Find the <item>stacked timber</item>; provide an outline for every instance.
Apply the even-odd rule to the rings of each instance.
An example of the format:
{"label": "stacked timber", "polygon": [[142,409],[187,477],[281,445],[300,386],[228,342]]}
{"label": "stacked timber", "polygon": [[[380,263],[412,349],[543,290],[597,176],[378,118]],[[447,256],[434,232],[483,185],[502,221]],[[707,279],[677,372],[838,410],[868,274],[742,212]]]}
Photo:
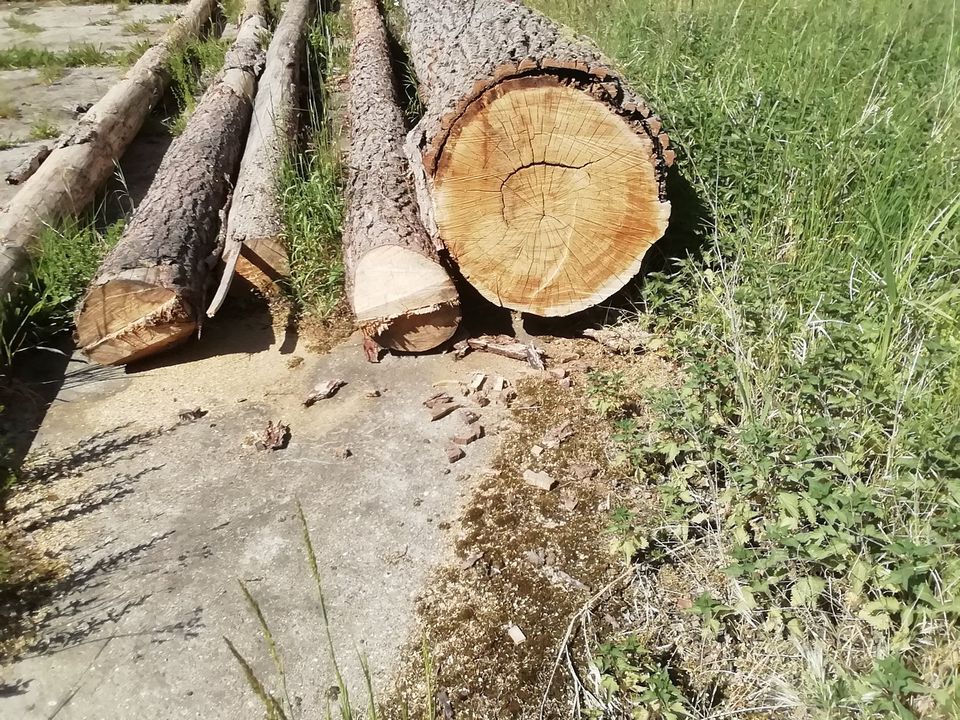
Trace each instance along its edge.
{"label": "stacked timber", "polygon": [[101,364],[127,363],[185,341],[197,330],[203,312],[207,280],[220,255],[219,231],[248,128],[257,80],[264,63],[263,41],[267,32],[265,0],[247,0],[236,40],[227,53],[224,65],[199,101],[182,134],[171,144],[147,193],[115,247],[105,258],[77,312],[76,329],[77,344],[90,359]]}

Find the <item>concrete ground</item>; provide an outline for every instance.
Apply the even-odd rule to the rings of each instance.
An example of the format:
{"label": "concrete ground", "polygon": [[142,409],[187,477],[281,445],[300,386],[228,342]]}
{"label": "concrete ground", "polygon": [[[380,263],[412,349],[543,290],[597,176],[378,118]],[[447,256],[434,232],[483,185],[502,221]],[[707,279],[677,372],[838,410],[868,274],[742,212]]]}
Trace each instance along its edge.
{"label": "concrete ground", "polygon": [[[300,501],[312,533],[339,657],[356,696],[362,692],[357,652],[367,655],[377,683],[386,683],[412,628],[414,600],[432,567],[444,558],[445,536],[471,481],[491,460],[501,409],[495,404],[481,410],[488,437],[468,446],[465,459],[450,465],[444,447],[461,422],[457,413],[433,423],[421,401],[439,389],[452,389],[477,369],[509,376],[530,370],[515,361],[477,353],[455,362],[450,355],[387,358],[379,365],[368,364],[356,343],[343,344],[327,355],[312,354],[293,337],[276,337],[266,316],[241,314],[209,324],[200,340],[149,365],[128,370],[93,367],[71,360],[66,378],[35,439],[28,463],[40,479],[15,497],[14,505],[28,538],[67,559],[69,571],[42,624],[36,649],[0,672],[0,718],[250,718],[260,711],[222,637],[229,637],[260,672],[269,677],[268,657],[237,583],[243,580],[259,601],[285,655],[291,696],[315,717],[334,683],[314,586],[307,567],[295,504]],[[275,451],[255,449],[253,439],[272,420],[290,424],[289,447]],[[335,396],[306,409],[301,401],[316,382],[335,378],[348,382]],[[202,418],[181,420],[180,411],[202,408]]]}
{"label": "concrete ground", "polygon": [[80,44],[90,44],[105,51],[129,48],[141,41],[155,40],[180,10],[176,5],[166,4],[132,3],[124,7],[114,3],[94,4],[65,4],[58,2],[4,2],[0,7],[0,48],[27,47],[59,52]]}

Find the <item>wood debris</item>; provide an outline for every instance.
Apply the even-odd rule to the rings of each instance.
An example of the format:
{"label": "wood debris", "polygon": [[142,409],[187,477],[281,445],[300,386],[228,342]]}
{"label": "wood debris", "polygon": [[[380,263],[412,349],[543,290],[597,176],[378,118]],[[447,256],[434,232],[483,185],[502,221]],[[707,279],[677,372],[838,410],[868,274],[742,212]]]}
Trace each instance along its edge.
{"label": "wood debris", "polygon": [[583,331],[583,335],[597,342],[615,354],[631,354],[637,352],[643,348],[656,349],[650,346],[655,337],[651,334],[640,330],[636,324],[626,323],[620,325],[595,329],[588,329]]}
{"label": "wood debris", "polygon": [[430,408],[431,412],[431,422],[439,420],[447,416],[456,410],[462,408],[462,404],[449,401],[447,402],[439,403],[434,405]]}
{"label": "wood debris", "polygon": [[482,438],[484,434],[484,427],[478,423],[472,423],[452,438],[452,442],[457,445],[468,445]]}
{"label": "wood debris", "polygon": [[480,415],[468,409],[465,408],[460,411],[460,416],[463,421],[468,425],[476,422],[480,419]]}
{"label": "wood debris", "polygon": [[591,479],[599,472],[599,468],[595,465],[591,464],[574,464],[569,467],[569,472],[576,480],[583,481]]}
{"label": "wood debris", "polygon": [[465,558],[460,564],[460,569],[465,570],[469,569],[474,566],[477,562],[483,558],[484,552],[478,552],[470,555]]}
{"label": "wood debris", "polygon": [[181,409],[178,413],[178,418],[180,422],[191,422],[201,418],[206,415],[208,411],[204,410],[200,407]]}
{"label": "wood debris", "polygon": [[558,384],[562,387],[566,389],[572,388],[572,379],[568,377],[567,378],[561,379]]}
{"label": "wood debris", "polygon": [[465,455],[463,448],[454,444],[447,444],[446,450],[448,462],[452,464],[462,459]]}
{"label": "wood debris", "polygon": [[32,176],[51,153],[51,148],[47,145],[41,145],[6,176],[5,181],[11,185],[18,185],[23,183]]}
{"label": "wood debris", "polygon": [[549,448],[555,448],[560,446],[563,442],[571,437],[575,432],[571,423],[566,421],[557,426],[552,428],[545,433],[541,441],[544,447]]}
{"label": "wood debris", "polygon": [[435,393],[423,401],[422,405],[432,410],[436,405],[452,402],[453,399],[451,395],[446,392],[442,391]]}
{"label": "wood debris", "polygon": [[550,368],[547,372],[549,375],[559,380],[567,378],[568,374],[568,370],[564,368]]}
{"label": "wood debris", "polygon": [[482,387],[487,377],[485,373],[481,372],[478,372],[473,375],[468,385],[471,391],[475,392],[479,391]]}
{"label": "wood debris", "polygon": [[536,369],[543,370],[545,366],[543,361],[544,351],[536,347],[533,343],[525,344],[507,335],[486,335],[476,338],[470,338],[454,346],[457,357],[463,358],[470,350],[488,352],[517,360],[526,362]]}
{"label": "wood debris", "polygon": [[304,406],[309,407],[321,400],[330,398],[337,393],[339,389],[347,384],[343,379],[334,379],[318,383],[302,402]]}
{"label": "wood debris", "polygon": [[538,445],[531,446],[530,452],[535,458],[539,458],[544,452],[544,448]]}
{"label": "wood debris", "polygon": [[526,642],[526,637],[520,628],[516,624],[512,624],[507,627],[507,633],[516,646]]}
{"label": "wood debris", "polygon": [[523,475],[523,479],[527,484],[545,491],[549,491],[557,487],[558,481],[545,472],[534,471],[529,469],[524,471]]}
{"label": "wood debris", "polygon": [[255,447],[259,450],[278,450],[286,447],[291,436],[289,425],[277,421],[276,423],[270,421],[255,442]]}
{"label": "wood debris", "polygon": [[576,494],[568,488],[564,488],[561,492],[561,506],[566,510],[571,512],[576,509],[579,503],[579,500]]}
{"label": "wood debris", "polygon": [[448,693],[444,688],[436,694],[436,703],[442,711],[443,720],[454,720],[454,713]]}

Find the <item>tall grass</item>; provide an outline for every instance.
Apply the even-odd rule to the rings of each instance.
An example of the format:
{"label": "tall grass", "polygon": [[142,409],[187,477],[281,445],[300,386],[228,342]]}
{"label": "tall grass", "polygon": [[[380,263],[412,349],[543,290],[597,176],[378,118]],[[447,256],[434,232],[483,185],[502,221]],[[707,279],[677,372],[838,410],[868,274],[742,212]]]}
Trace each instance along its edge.
{"label": "tall grass", "polygon": [[309,91],[304,146],[299,152],[292,149],[278,181],[284,229],[291,265],[289,290],[298,307],[304,312],[323,318],[333,311],[343,297],[343,277],[341,231],[344,209],[342,193],[343,179],[338,134],[333,113],[334,96],[331,87],[333,77],[345,70],[346,60],[334,39],[349,37],[349,28],[345,26],[342,14],[327,13],[309,32],[307,62]]}
{"label": "tall grass", "polygon": [[[707,717],[756,705],[820,717],[954,717],[959,712],[960,602],[960,311],[960,141],[958,5],[947,0],[909,4],[880,0],[834,3],[816,0],[610,1],[540,0],[538,6],[593,37],[619,61],[635,87],[657,107],[681,152],[680,168],[709,212],[693,233],[701,248],[643,286],[640,321],[663,334],[682,370],[683,387],[646,398],[656,418],[651,428],[625,410],[617,425],[618,439],[640,483],[656,489],[661,509],[656,521],[635,517],[630,530],[689,581],[685,586],[700,603],[686,612],[739,669],[727,676],[703,665],[678,640],[674,662],[700,680],[687,712]],[[691,208],[676,202],[674,218]]]}

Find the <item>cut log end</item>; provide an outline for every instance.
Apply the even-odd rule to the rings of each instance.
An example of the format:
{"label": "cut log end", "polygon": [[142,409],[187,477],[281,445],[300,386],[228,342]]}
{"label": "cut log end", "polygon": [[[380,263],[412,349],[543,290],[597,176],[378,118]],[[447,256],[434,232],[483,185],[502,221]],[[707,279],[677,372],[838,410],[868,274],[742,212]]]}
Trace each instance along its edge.
{"label": "cut log end", "polygon": [[460,308],[457,290],[443,267],[433,260],[408,248],[391,245],[383,245],[372,249],[361,256],[356,266],[352,291],[352,301],[358,324],[383,347],[406,352],[421,352],[435,348],[452,337],[456,331],[460,320]]}
{"label": "cut log end", "polygon": [[91,361],[105,365],[126,364],[188,340],[197,328],[196,323],[181,299],[171,290],[144,282],[125,280],[113,280],[91,289],[83,303],[76,321],[76,337],[78,346]]}
{"label": "cut log end", "polygon": [[639,270],[644,253],[666,230],[671,205],[661,196],[665,165],[662,146],[640,126],[583,88],[549,73],[500,81],[471,103],[453,125],[438,155],[433,180],[435,217],[439,233],[465,278],[493,303],[544,316],[567,315],[598,304],[623,287]]}

